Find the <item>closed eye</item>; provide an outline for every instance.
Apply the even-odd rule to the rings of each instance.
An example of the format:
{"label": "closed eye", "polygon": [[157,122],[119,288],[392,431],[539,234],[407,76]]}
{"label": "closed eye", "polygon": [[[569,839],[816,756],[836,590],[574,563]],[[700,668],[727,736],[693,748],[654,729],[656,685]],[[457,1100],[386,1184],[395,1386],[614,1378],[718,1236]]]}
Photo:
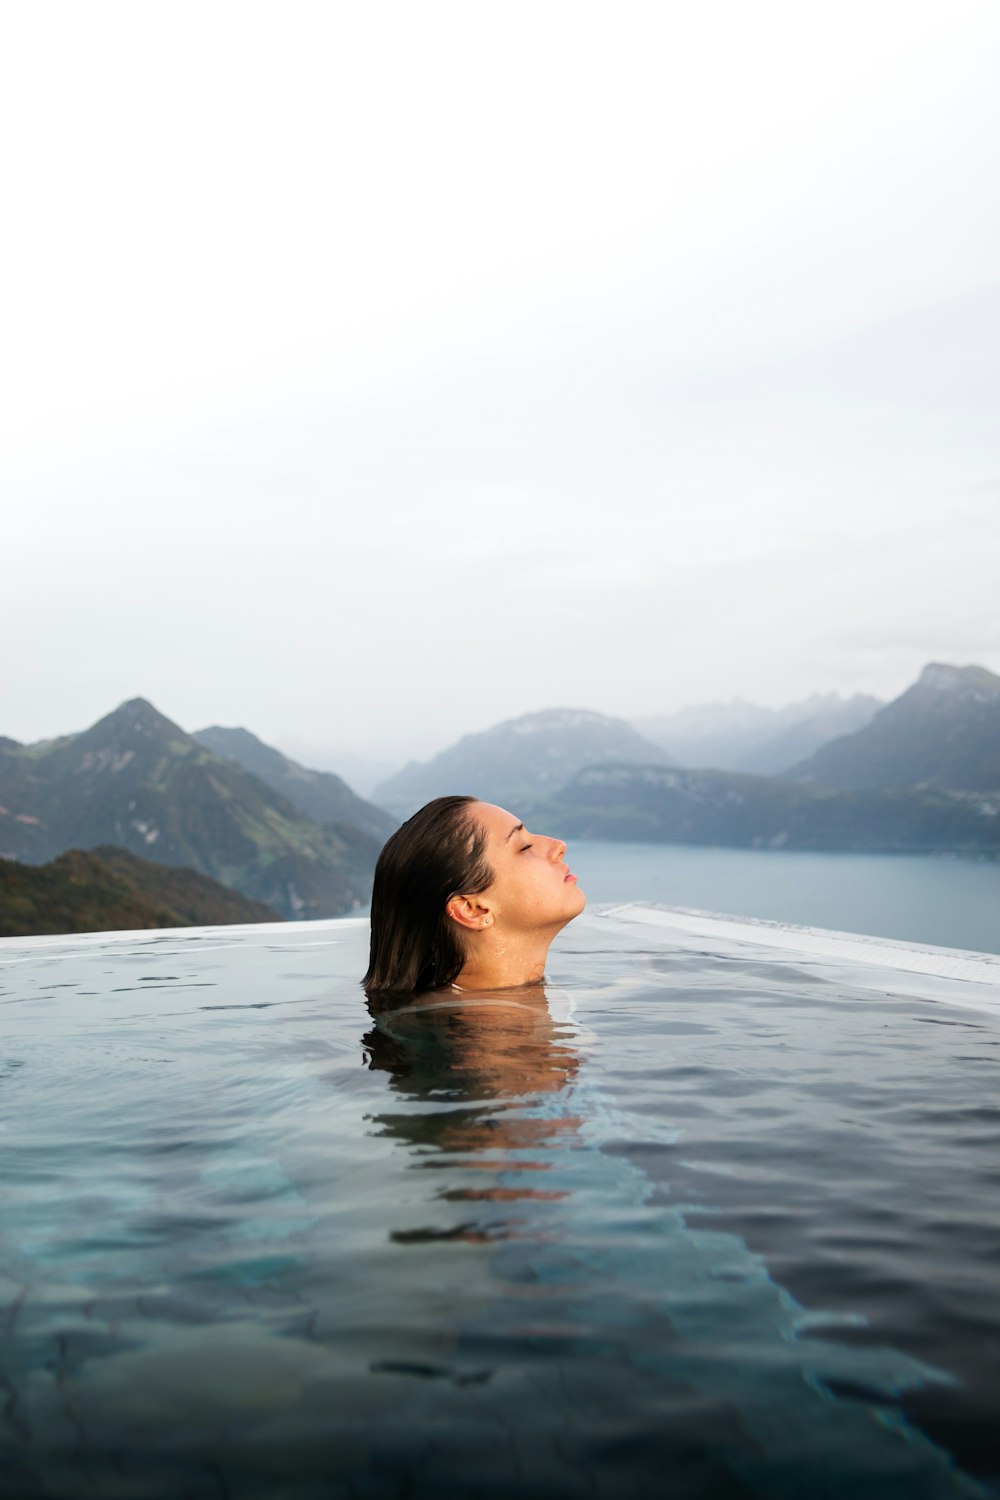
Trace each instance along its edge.
{"label": "closed eye", "polygon": [[532,843],[525,843],[518,852],[524,852],[532,847]]}

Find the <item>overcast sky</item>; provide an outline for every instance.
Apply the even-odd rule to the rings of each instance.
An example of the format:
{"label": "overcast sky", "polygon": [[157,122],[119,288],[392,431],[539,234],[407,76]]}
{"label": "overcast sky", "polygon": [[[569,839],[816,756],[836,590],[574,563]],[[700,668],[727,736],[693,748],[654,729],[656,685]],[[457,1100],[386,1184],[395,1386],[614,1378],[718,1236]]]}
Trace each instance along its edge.
{"label": "overcast sky", "polygon": [[895,696],[930,659],[1000,667],[1000,17],[995,0],[885,3],[482,3],[37,3],[5,6],[0,43],[3,235],[0,239],[0,492],[3,496],[0,731],[26,741],[82,728],[130,696],[144,695],[185,728],[242,723],[268,740],[401,760],[530,709],[567,704],[630,716],[739,696],[774,706],[824,689]]}

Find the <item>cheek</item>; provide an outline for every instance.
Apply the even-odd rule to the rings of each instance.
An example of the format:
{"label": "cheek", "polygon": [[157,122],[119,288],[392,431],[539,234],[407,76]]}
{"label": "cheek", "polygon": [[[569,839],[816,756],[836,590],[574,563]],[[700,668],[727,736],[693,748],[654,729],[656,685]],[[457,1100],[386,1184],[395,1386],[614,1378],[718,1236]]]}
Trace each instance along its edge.
{"label": "cheek", "polygon": [[528,856],[524,856],[524,863],[514,865],[507,873],[502,885],[501,898],[502,905],[511,913],[528,913],[536,909],[543,900],[543,883],[537,866],[528,862]]}

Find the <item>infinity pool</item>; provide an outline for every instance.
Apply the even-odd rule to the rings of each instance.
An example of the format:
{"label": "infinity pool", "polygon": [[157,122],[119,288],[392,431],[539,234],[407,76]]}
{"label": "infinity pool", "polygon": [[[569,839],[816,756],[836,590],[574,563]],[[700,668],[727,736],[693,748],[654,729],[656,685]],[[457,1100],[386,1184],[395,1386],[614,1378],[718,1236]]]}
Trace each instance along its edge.
{"label": "infinity pool", "polygon": [[366,965],[367,925],[360,921],[0,942],[0,1493],[22,1499],[394,1497],[905,1497],[1000,1496],[1000,959],[631,907],[585,915],[555,944],[547,992],[370,1012],[356,981]]}

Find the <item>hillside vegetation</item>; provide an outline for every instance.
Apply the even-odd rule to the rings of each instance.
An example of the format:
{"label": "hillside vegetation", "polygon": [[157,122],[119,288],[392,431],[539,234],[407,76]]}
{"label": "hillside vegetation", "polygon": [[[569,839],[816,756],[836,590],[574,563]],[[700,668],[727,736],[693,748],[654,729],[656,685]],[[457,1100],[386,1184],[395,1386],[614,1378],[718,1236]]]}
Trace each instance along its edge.
{"label": "hillside vegetation", "polygon": [[12,860],[0,861],[0,937],[278,921],[278,915],[265,904],[254,902],[191,870],[153,864],[116,847],[102,847],[93,851],[69,850],[50,863],[32,867]]}
{"label": "hillside vegetation", "polygon": [[214,753],[234,761],[280,794],[310,819],[321,824],[346,823],[382,842],[391,834],[397,825],[397,820],[382,809],[356,795],[341,777],[329,772],[312,770],[297,763],[244,728],[228,728],[214,726],[193,734],[195,739]]}

